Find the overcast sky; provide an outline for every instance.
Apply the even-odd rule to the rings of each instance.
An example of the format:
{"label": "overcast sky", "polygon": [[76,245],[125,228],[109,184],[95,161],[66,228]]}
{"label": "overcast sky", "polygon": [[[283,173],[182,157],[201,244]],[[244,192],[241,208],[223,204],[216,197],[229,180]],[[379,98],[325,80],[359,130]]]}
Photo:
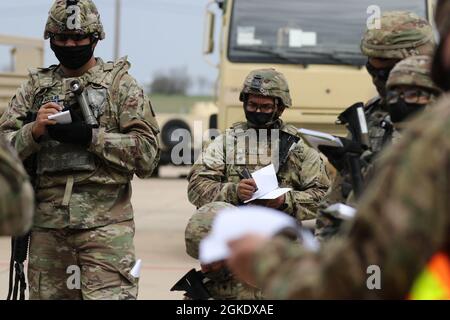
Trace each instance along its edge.
{"label": "overcast sky", "polygon": [[[186,66],[189,74],[196,78],[202,75],[212,81],[216,79],[217,71],[204,61],[201,53],[202,48],[204,21],[204,12],[207,0],[122,0],[121,55],[128,55],[132,65],[131,73],[143,84],[150,82],[155,72],[172,68]],[[19,0],[14,2],[1,0],[0,9],[0,34],[34,37],[42,38],[48,11],[54,0]],[[108,60],[113,59],[114,33],[114,16],[115,0],[94,0],[99,10],[106,32],[106,39],[97,46],[96,55]],[[45,64],[49,65],[57,62],[47,42],[45,50]],[[2,48],[0,61],[0,65],[6,65],[8,60],[4,57],[6,49]]]}

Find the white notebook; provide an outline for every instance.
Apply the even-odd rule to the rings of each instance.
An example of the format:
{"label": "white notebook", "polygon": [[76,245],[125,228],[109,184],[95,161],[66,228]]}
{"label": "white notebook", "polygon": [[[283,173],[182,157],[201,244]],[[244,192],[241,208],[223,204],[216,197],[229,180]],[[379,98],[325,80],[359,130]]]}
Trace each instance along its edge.
{"label": "white notebook", "polygon": [[72,119],[71,116],[70,111],[63,111],[65,112],[60,112],[56,114],[48,116],[49,121],[50,120],[54,120],[59,124],[68,124],[72,123]]}
{"label": "white notebook", "polygon": [[318,131],[306,129],[303,129],[303,128],[298,130],[307,144],[317,150],[319,146],[343,147],[341,140],[337,137],[330,134]]}
{"label": "white notebook", "polygon": [[274,165],[270,163],[270,165],[256,171],[251,174],[257,186],[258,190],[254,193],[252,198],[243,203],[247,203],[255,200],[260,199],[266,200],[275,199],[292,190],[291,188],[281,188],[279,187]]}

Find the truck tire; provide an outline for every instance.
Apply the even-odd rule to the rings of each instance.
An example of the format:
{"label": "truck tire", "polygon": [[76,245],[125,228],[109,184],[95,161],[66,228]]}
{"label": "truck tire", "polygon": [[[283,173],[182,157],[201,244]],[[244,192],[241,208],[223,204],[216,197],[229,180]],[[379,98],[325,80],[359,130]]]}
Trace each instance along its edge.
{"label": "truck tire", "polygon": [[180,141],[173,141],[171,140],[173,132],[178,129],[182,129],[186,130],[186,136],[188,133],[190,137],[191,135],[191,131],[189,126],[185,121],[178,119],[172,119],[174,120],[170,120],[163,125],[161,132],[161,139],[163,143],[168,150],[170,150]]}

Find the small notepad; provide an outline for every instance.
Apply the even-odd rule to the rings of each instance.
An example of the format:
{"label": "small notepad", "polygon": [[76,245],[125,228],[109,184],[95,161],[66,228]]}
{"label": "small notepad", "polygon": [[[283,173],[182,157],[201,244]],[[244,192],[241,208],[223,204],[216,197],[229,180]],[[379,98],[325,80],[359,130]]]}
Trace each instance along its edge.
{"label": "small notepad", "polygon": [[258,190],[254,193],[252,198],[243,203],[247,203],[255,200],[260,199],[266,200],[275,199],[292,190],[291,188],[281,188],[279,187],[274,165],[272,164],[261,169],[256,171],[251,174],[257,186]]}

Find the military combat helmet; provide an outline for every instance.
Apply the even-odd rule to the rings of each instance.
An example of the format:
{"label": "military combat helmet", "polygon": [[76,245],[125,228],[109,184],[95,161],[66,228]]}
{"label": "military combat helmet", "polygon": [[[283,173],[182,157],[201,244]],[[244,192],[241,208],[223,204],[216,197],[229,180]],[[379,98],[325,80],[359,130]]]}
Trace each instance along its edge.
{"label": "military combat helmet", "polygon": [[432,55],[435,48],[435,42],[432,28],[428,21],[411,12],[401,11],[385,12],[381,17],[381,29],[368,29],[364,35],[361,44],[361,50],[364,55],[370,58],[399,59],[400,60],[413,55]]}
{"label": "military combat helmet", "polygon": [[236,208],[232,205],[224,202],[215,202],[206,205],[202,207],[193,215],[189,221],[185,230],[185,240],[186,250],[187,254],[195,259],[199,259],[199,245],[201,241],[208,235],[212,228],[212,224],[218,212],[224,209],[231,208]]}
{"label": "military combat helmet", "polygon": [[284,75],[272,68],[267,69],[261,69],[252,71],[246,78],[240,96],[240,101],[244,102],[247,95],[252,94],[277,98],[280,100],[285,107],[292,107],[292,102],[287,81]]}
{"label": "military combat helmet", "polygon": [[389,78],[387,82],[387,89],[392,89],[393,87],[405,85],[408,86],[417,86],[438,93],[441,91],[433,82],[431,78],[431,69],[432,58],[428,56],[413,56],[405,59],[399,62],[393,69],[390,74]]}
{"label": "military combat helmet", "polygon": [[58,34],[70,31],[82,34],[94,34],[99,40],[103,40],[105,37],[104,29],[96,6],[92,0],[56,0],[49,11],[48,18],[45,28],[44,37],[45,39],[49,39],[51,34]]}

